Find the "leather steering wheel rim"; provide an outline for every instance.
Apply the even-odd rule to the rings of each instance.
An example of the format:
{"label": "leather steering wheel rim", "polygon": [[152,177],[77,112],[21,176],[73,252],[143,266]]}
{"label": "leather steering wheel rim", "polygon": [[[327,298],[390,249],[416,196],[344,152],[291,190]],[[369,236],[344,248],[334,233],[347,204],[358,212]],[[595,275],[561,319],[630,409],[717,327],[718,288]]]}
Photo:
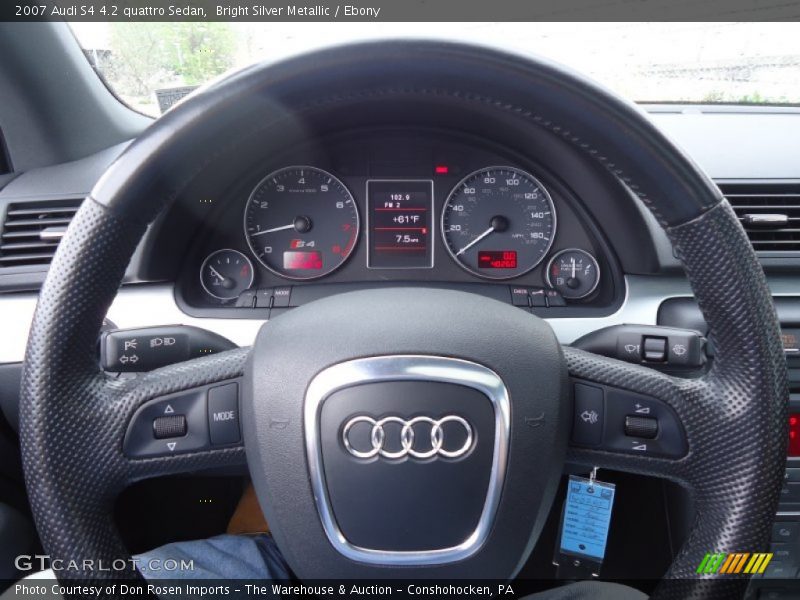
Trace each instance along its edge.
{"label": "leather steering wheel rim", "polygon": [[[69,560],[130,558],[111,519],[114,498],[129,483],[158,474],[180,472],[201,464],[194,455],[132,461],[122,455],[120,433],[137,407],[155,395],[241,375],[247,350],[238,350],[154,371],[132,383],[107,379],[96,364],[96,339],[104,317],[122,281],[125,269],[146,229],[193,177],[219,154],[235,150],[237,134],[252,134],[254,114],[262,118],[259,128],[277,126],[288,113],[298,114],[330,102],[368,102],[389,96],[443,98],[490,107],[559,136],[604,165],[642,199],[664,227],[678,253],[711,332],[717,353],[712,370],[700,380],[673,380],[649,370],[565,348],[567,366],[572,375],[629,388],[644,387],[660,394],[681,416],[688,432],[689,455],[674,465],[647,458],[636,460],[572,449],[571,458],[639,472],[658,466],[662,475],[689,487],[698,513],[693,529],[654,598],[730,598],[742,591],[742,580],[697,580],[694,571],[704,553],[722,551],[756,552],[767,545],[782,482],[787,438],[787,384],[779,327],[764,273],[738,221],[716,186],[635,107],[572,72],[548,63],[477,47],[433,42],[388,42],[343,47],[237,73],[193,96],[158,120],[111,166],[79,210],[60,245],[42,289],[30,333],[22,381],[21,440],[26,483],[41,540],[51,556]],[[130,578],[139,574],[131,567],[108,572],[62,572],[60,578]],[[242,448],[220,450],[202,466],[244,461]],[[311,81],[331,91],[330,97],[309,99]],[[486,82],[494,82],[491,96],[485,95]]]}

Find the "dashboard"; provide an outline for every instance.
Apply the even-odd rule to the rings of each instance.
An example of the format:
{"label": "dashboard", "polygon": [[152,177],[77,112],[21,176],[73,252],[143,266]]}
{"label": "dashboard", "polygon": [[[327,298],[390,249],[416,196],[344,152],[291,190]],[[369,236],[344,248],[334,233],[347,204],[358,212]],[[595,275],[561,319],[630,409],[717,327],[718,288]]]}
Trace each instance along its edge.
{"label": "dashboard", "polygon": [[[269,136],[254,123],[252,136],[221,148],[208,148],[208,162],[198,167],[195,179],[174,186],[177,195],[169,210],[150,226],[127,270],[125,280],[107,314],[104,328],[126,330],[176,324],[200,327],[241,346],[250,345],[264,322],[322,297],[360,289],[404,287],[456,289],[490,297],[547,319],[559,341],[567,345],[603,327],[625,323],[689,328],[708,333],[685,276],[662,229],[630,188],[611,170],[578,152],[556,129],[521,123],[507,107],[424,93],[418,96],[345,97],[334,102],[317,102],[304,111],[286,105],[286,129],[277,123]],[[19,374],[37,291],[50,260],[52,226],[63,225],[108,166],[125,150],[126,143],[106,144],[61,161],[0,176],[0,232],[19,236],[32,230],[34,241],[10,242],[29,246],[0,264],[0,325],[7,340],[0,347],[0,408],[13,427],[17,422]],[[750,218],[774,209],[778,195],[790,220],[797,199],[797,109],[649,106],[650,117],[688,151]],[[798,250],[760,253],[787,337],[800,327],[797,299]],[[779,513],[797,531],[794,520],[800,510],[800,491],[787,484]],[[759,243],[788,244],[782,233],[758,231],[752,235]],[[790,378],[795,392],[800,388],[800,369],[790,356]],[[453,326],[473,326],[452,306]],[[792,395],[792,418],[800,416],[800,396]],[[800,459],[791,458],[792,480]],[[414,313],[396,316],[413,323]],[[156,340],[166,348],[164,329]]]}
{"label": "dashboard", "polygon": [[556,316],[571,316],[588,309],[596,314],[613,312],[625,290],[620,268],[608,243],[587,210],[585,200],[535,156],[523,156],[507,148],[493,147],[485,140],[434,130],[402,131],[389,129],[380,131],[349,132],[298,145],[257,163],[215,199],[206,199],[208,207],[179,272],[175,298],[189,315],[240,318],[266,317],[330,293],[379,285],[433,285],[467,290],[509,302],[524,309]]}
{"label": "dashboard", "polygon": [[[682,320],[666,319],[665,302],[691,299],[692,291],[664,233],[639,200],[606,170],[581,157],[558,138],[533,127],[522,131],[486,116],[465,115],[449,102],[440,112],[425,108],[405,112],[405,122],[398,125],[385,117],[393,105],[377,115],[361,110],[326,111],[318,122],[310,119],[279,140],[256,135],[229,159],[222,157],[198,173],[197,179],[177,197],[170,211],[151,226],[128,268],[124,284],[108,313],[108,321],[118,328],[148,327],[155,324],[180,323],[210,330],[240,345],[250,345],[263,321],[321,297],[363,288],[394,286],[446,287],[485,295],[546,317],[563,344],[601,328],[622,323],[685,325]],[[336,269],[312,269],[312,278],[293,278],[291,273],[281,274],[283,255],[276,271],[263,265],[248,242],[244,218],[252,193],[269,174],[297,166],[318,168],[340,181],[353,201],[359,224],[352,248]],[[551,198],[555,216],[553,242],[539,263],[527,272],[509,273],[507,268],[468,269],[455,260],[442,235],[444,208],[453,191],[467,176],[498,166],[528,174]],[[651,118],[690,152],[724,189],[759,187],[772,194],[778,184],[793,191],[798,184],[793,156],[797,154],[796,125],[800,114],[796,110],[679,106],[646,106]],[[431,191],[430,231],[425,241],[425,263],[405,268],[375,260],[370,251],[369,191],[381,192],[386,181],[418,187],[405,193],[421,193],[423,181]],[[125,149],[127,143],[111,146],[79,160],[29,170],[5,181],[0,193],[0,218],[17,206],[29,211],[41,205],[43,215],[67,202],[73,211],[106,169]],[[0,365],[18,365],[24,355],[27,328],[36,305],[36,291],[48,269],[46,264],[0,267],[1,319],[7,342],[0,346]],[[598,285],[585,297],[542,302],[541,290],[549,288],[547,267],[561,252],[568,275],[572,272],[571,248],[589,253],[597,261]],[[252,271],[252,282],[236,296],[207,292],[202,281],[211,255],[227,249],[241,253]],[[796,254],[761,253],[774,296],[796,298]],[[495,251],[514,250],[506,246],[487,247],[494,234],[475,250]],[[734,143],[742,136],[751,140],[746,149]],[[470,132],[464,124],[479,122]]]}

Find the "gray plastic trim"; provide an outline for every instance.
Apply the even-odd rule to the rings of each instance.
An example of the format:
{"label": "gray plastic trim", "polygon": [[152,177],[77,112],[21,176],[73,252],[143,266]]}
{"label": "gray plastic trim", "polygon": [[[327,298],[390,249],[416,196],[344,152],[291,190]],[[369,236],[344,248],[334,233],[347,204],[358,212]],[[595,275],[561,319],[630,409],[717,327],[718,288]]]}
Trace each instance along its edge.
{"label": "gray plastic trim", "polygon": [[[155,285],[129,285],[121,289],[109,310],[107,318],[120,328],[143,327],[168,324],[190,325],[210,330],[231,340],[239,346],[248,346],[252,344],[264,319],[195,318],[188,315],[177,306],[172,285],[159,284]],[[665,299],[680,297],[692,297],[693,293],[686,279],[678,276],[642,276],[630,275],[625,278],[625,297],[621,307],[614,314],[603,317],[583,318],[579,317],[546,319],[562,344],[568,344],[588,333],[607,326],[626,323],[633,324],[656,325],[658,309]],[[0,345],[0,364],[21,362],[24,356],[28,333],[36,303],[36,294],[0,294],[0,331],[3,335],[3,341]],[[776,276],[768,278],[773,296],[800,296],[796,278],[789,276]]]}

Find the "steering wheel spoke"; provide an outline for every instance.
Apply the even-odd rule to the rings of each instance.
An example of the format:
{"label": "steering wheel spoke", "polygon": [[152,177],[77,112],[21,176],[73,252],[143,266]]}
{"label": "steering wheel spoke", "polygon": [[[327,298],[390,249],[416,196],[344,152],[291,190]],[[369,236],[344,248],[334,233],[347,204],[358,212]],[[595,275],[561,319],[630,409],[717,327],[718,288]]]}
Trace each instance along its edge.
{"label": "steering wheel spoke", "polygon": [[127,416],[120,431],[121,469],[127,482],[163,475],[246,464],[239,420],[239,399],[243,369],[249,349],[237,349],[218,354],[176,364],[149,372],[127,384],[119,392],[115,403],[120,404]]}
{"label": "steering wheel spoke", "polygon": [[[59,480],[69,483],[84,480],[99,505],[107,506],[129,483],[159,476],[233,465],[245,465],[245,459],[238,418],[238,395],[239,383],[249,349],[233,350],[172,365],[146,373],[134,379],[110,379],[99,371],[92,374],[81,396],[64,393],[59,411],[47,415],[51,428],[57,425],[72,442],[68,450],[37,464],[37,470],[61,473]],[[218,424],[212,425],[216,413]]]}
{"label": "steering wheel spoke", "polygon": [[688,417],[686,410],[688,398],[708,384],[702,379],[688,380],[676,378],[642,366],[635,365],[568,347],[564,347],[564,352],[569,372],[574,401],[573,425],[569,455],[569,460],[582,464],[668,478],[686,484],[692,472],[683,468],[690,462],[691,449],[687,428]]}

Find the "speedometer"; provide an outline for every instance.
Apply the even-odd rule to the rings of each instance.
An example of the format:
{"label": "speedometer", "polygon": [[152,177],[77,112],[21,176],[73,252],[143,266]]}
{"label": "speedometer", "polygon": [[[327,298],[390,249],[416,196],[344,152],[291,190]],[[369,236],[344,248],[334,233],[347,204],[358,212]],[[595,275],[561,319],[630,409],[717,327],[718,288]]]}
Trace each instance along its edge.
{"label": "speedometer", "polygon": [[247,203],[244,219],[245,235],[252,251],[265,267],[280,276],[292,279],[313,279],[329,274],[343,264],[354,249],[359,230],[359,218],[353,197],[341,181],[324,170],[306,166],[291,166],[271,173],[256,186]]}
{"label": "speedometer", "polygon": [[446,201],[442,215],[442,235],[449,253],[458,264],[473,274],[490,279],[510,279],[528,272],[540,263],[551,247],[556,230],[556,216],[552,199],[543,185],[531,175],[516,167],[487,167],[469,174],[453,189]]}

